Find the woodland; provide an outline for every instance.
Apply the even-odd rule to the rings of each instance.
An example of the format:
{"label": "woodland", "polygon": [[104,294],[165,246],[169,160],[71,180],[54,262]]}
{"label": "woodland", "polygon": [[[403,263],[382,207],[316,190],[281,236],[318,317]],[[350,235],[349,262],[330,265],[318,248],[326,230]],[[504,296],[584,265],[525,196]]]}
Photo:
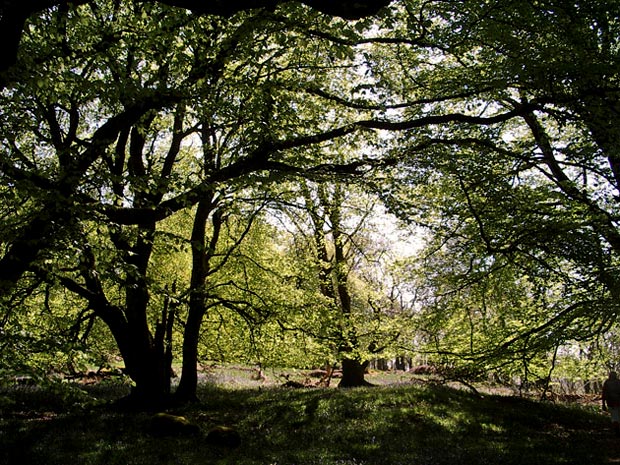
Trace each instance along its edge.
{"label": "woodland", "polygon": [[255,367],[339,368],[341,387],[366,387],[369,363],[407,360],[447,379],[470,383],[486,379],[553,390],[553,379],[600,379],[620,363],[618,315],[620,311],[620,63],[620,2],[599,0],[329,1],[67,0],[0,1],[0,35],[4,47],[0,64],[0,377],[36,379],[120,370],[132,387],[123,402],[137,407],[192,403],[200,398],[199,368],[213,364],[242,364]]}

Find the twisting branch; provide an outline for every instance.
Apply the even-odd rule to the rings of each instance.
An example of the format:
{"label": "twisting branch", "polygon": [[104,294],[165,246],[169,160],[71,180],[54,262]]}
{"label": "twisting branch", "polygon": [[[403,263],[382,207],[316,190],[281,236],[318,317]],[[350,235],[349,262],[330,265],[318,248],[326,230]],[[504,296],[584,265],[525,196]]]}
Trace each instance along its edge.
{"label": "twisting branch", "polygon": [[[182,209],[195,204],[216,184],[240,178],[246,175],[262,171],[275,171],[293,174],[305,173],[310,174],[330,173],[335,174],[362,174],[361,168],[372,167],[377,164],[394,163],[394,159],[370,160],[359,160],[345,164],[322,164],[309,168],[297,167],[273,160],[270,158],[283,151],[314,145],[340,138],[365,130],[407,131],[431,125],[453,124],[492,125],[504,122],[522,115],[537,108],[537,104],[528,104],[493,116],[473,116],[456,113],[441,115],[431,115],[404,121],[393,121],[373,119],[362,120],[319,133],[299,136],[291,139],[265,142],[257,147],[253,152],[231,164],[212,173],[201,183],[179,195],[163,202],[157,207],[150,209],[122,208],[108,205],[96,206],[109,220],[121,224],[138,224],[161,220]],[[433,144],[430,140],[427,145]]]}

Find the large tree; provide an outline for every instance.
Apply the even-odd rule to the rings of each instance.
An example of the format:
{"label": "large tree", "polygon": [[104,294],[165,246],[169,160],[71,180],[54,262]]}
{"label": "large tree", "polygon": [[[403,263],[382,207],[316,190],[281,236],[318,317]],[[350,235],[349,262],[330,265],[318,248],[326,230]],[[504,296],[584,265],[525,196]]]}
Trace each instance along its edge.
{"label": "large tree", "polygon": [[[396,174],[400,184],[384,190],[400,214],[429,227],[435,235],[437,253],[450,253],[466,262],[459,266],[443,266],[445,276],[460,277],[451,289],[456,297],[458,289],[474,289],[479,281],[501,283],[501,275],[527,280],[522,292],[531,305],[524,323],[497,329],[496,339],[472,349],[461,346],[464,355],[471,356],[478,362],[485,356],[509,359],[516,354],[551,349],[562,342],[596,337],[617,320],[618,204],[617,128],[612,124],[618,113],[618,7],[607,2],[468,2],[455,7],[447,3],[427,3],[424,11],[435,20],[428,28],[428,39],[438,47],[430,62],[416,71],[408,71],[414,83],[433,82],[432,86],[416,88],[431,97],[435,91],[452,96],[425,109],[433,113],[449,111],[481,115],[529,108],[508,121],[476,126],[465,124],[430,127],[421,134],[407,133],[409,149],[400,151],[407,160]],[[464,318],[476,311],[462,301],[451,308]],[[413,55],[401,63],[419,63],[419,55]],[[484,322],[478,319],[477,328],[484,334]]]}
{"label": "large tree", "polygon": [[[215,245],[221,214],[221,196],[238,185],[267,185],[274,176],[307,172],[356,171],[357,165],[332,164],[328,157],[307,158],[301,149],[352,133],[355,128],[346,125],[353,112],[325,118],[325,99],[308,97],[299,84],[307,80],[322,85],[345,71],[359,69],[349,43],[335,43],[308,31],[309,24],[331,27],[328,19],[293,7],[285,17],[261,10],[225,19],[189,15],[185,12],[155,5],[124,6],[114,2],[102,2],[43,12],[21,40],[25,51],[14,89],[3,93],[3,145],[2,172],[7,192],[7,214],[3,222],[2,293],[8,298],[26,272],[45,280],[59,280],[65,287],[86,300],[93,312],[107,324],[121,351],[128,373],[136,383],[134,398],[154,403],[168,394],[170,316],[154,308],[149,274],[160,222],[179,211],[197,206],[192,242],[195,257],[190,292],[190,311],[187,323],[182,398],[194,396],[197,335],[206,306],[202,289],[210,268],[205,226],[210,217],[213,227],[211,245]],[[60,255],[54,251],[67,246],[78,256]],[[201,138],[200,150],[190,149]]]}

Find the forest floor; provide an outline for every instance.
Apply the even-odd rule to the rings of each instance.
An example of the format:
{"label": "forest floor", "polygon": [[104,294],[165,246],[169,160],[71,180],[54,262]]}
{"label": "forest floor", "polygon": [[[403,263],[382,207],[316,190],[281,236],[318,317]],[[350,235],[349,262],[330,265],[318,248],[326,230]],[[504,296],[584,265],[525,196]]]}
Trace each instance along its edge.
{"label": "forest floor", "polygon": [[[91,465],[235,464],[278,465],[376,465],[405,464],[409,465],[558,464],[590,465],[620,463],[620,441],[609,432],[609,418],[600,412],[598,404],[552,403],[490,393],[479,396],[469,390],[431,383],[405,374],[374,374],[368,378],[379,386],[357,389],[311,388],[297,389],[279,387],[284,380],[306,380],[302,373],[294,373],[286,378],[281,374],[267,372],[268,380],[254,380],[252,371],[241,369],[208,369],[199,390],[201,402],[168,412],[181,415],[200,428],[201,433],[173,436],[152,435],[153,413],[132,413],[115,410],[109,402],[127,393],[129,387],[118,380],[107,380],[89,384],[52,383],[44,387],[7,385],[0,387],[0,464]],[[232,427],[240,434],[241,444],[236,448],[205,441],[205,433],[217,424]]]}

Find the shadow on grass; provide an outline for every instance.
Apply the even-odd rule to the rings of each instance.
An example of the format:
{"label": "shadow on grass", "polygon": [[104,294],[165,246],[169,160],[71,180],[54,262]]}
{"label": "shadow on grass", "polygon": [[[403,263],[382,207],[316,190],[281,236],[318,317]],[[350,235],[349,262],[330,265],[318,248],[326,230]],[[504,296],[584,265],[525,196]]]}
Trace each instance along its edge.
{"label": "shadow on grass", "polygon": [[11,400],[11,392],[0,392],[2,418],[0,422],[0,462],[10,464],[38,463],[43,464],[237,464],[477,464],[605,464],[620,457],[620,449],[608,433],[607,418],[586,408],[553,405],[512,398],[492,396],[480,399],[466,392],[440,387],[407,386],[367,388],[354,390],[320,389],[299,390],[273,389],[232,390],[208,385],[201,387],[201,403],[172,412],[185,416],[206,431],[214,425],[234,426],[242,436],[242,445],[234,450],[208,445],[203,438],[189,437],[154,438],[146,433],[149,415],[114,412],[97,402],[77,402],[69,397],[64,406],[58,399],[49,399],[55,410],[47,411],[40,392],[31,410],[22,392],[19,402]]}
{"label": "shadow on grass", "polygon": [[498,397],[479,399],[465,392],[438,387],[425,388],[411,387],[377,388],[343,391],[287,392],[263,399],[259,396],[252,400],[253,406],[245,420],[246,428],[253,431],[254,449],[265,451],[265,463],[291,463],[446,464],[567,464],[588,464],[607,463],[613,453],[605,419],[599,414],[576,407],[562,407],[523,400]]}

